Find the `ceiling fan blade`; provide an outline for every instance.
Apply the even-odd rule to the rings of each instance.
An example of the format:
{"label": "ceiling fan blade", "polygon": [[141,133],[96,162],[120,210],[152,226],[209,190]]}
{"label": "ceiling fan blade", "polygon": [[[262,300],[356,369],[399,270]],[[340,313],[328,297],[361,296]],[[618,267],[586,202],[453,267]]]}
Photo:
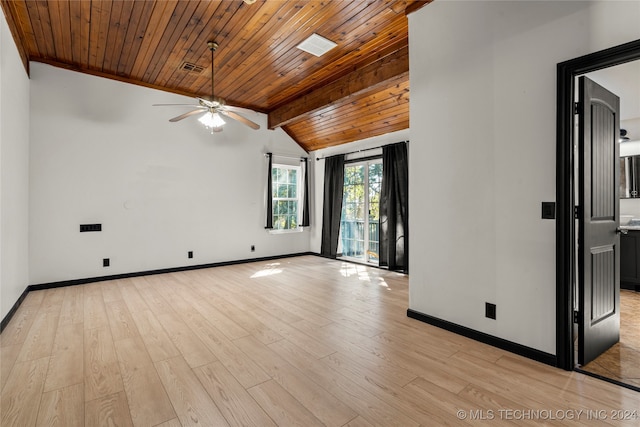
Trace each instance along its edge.
{"label": "ceiling fan blade", "polygon": [[193,110],[183,114],[170,119],[169,121],[172,122],[176,122],[196,114],[200,114],[206,111],[201,108],[197,109]]}
{"label": "ceiling fan blade", "polygon": [[228,105],[224,104],[226,105],[223,106],[224,110],[233,111],[239,113],[251,114],[255,114],[257,113],[253,110],[246,108]]}
{"label": "ceiling fan blade", "polygon": [[219,110],[219,113],[224,115],[241,122],[242,123],[250,127],[255,130],[261,129],[260,128],[260,126],[254,122],[246,118],[235,112],[230,110],[225,107],[225,109],[223,109]]}

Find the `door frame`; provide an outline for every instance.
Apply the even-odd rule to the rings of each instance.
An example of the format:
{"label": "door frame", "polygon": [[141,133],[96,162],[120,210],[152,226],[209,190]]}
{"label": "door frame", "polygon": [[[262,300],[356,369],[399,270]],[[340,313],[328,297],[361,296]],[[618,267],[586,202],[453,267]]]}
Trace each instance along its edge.
{"label": "door frame", "polygon": [[[361,165],[364,166],[366,181],[363,185],[365,186],[364,195],[365,204],[367,211],[370,203],[369,190],[369,165],[374,164],[383,164],[383,160],[381,156],[368,156],[370,157],[361,158],[345,161],[344,168]],[[363,259],[360,259],[356,257],[342,255],[338,258],[358,263],[363,263],[367,265],[379,266],[379,256],[377,262],[372,262],[369,258],[368,250],[369,244],[369,238],[368,227],[364,227],[364,235],[365,237],[363,241],[364,250]],[[369,226],[369,212],[365,216],[365,225]],[[380,227],[379,225],[378,234],[378,249],[380,244]],[[340,223],[342,223],[342,214]],[[344,206],[344,198],[343,200],[343,208]]]}
{"label": "door frame", "polygon": [[640,59],[640,39],[563,62],[557,65],[557,100],[556,137],[557,141],[556,160],[556,365],[564,370],[573,370],[575,366],[573,338],[573,285],[576,279],[575,268],[576,255],[575,240],[575,221],[574,134],[574,121],[575,77],[583,74]]}

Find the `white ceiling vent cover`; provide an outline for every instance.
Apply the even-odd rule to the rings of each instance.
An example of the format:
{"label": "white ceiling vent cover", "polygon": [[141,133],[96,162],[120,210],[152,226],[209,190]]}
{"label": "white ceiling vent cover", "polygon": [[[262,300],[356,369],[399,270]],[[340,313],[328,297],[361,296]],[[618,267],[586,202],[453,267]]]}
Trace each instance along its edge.
{"label": "white ceiling vent cover", "polygon": [[301,43],[297,47],[297,48],[314,55],[319,57],[327,52],[337,46],[337,44],[315,33],[314,33]]}

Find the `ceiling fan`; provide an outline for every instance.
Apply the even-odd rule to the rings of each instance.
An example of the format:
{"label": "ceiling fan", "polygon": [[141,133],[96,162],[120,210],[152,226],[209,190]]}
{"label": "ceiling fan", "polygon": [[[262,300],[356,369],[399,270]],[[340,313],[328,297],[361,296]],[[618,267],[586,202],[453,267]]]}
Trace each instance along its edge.
{"label": "ceiling fan", "polygon": [[170,119],[169,122],[176,122],[191,116],[201,114],[198,120],[207,128],[211,130],[211,133],[216,132],[222,132],[222,126],[226,123],[222,117],[233,119],[242,123],[255,130],[261,129],[259,125],[238,113],[245,112],[253,113],[253,111],[248,109],[227,105],[222,99],[214,97],[214,73],[213,69],[214,63],[214,53],[219,44],[214,41],[210,41],[206,44],[211,52],[211,85],[212,91],[210,100],[205,98],[195,97],[199,104],[153,104],[153,106],[188,106],[195,107],[195,109]]}

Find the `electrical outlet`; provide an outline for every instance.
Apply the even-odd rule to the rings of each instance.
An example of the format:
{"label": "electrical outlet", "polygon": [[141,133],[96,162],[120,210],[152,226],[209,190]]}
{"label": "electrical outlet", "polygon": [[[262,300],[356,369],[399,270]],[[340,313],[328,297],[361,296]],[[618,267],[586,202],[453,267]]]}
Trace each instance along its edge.
{"label": "electrical outlet", "polygon": [[251,245],[251,252],[255,252],[255,245]]}
{"label": "electrical outlet", "polygon": [[191,258],[189,259],[193,258],[193,251],[188,251],[188,258]]}
{"label": "electrical outlet", "polygon": [[491,303],[486,302],[485,305],[485,317],[496,320],[496,305]]}
{"label": "electrical outlet", "polygon": [[103,267],[109,267],[110,265],[110,259],[108,258],[104,258],[103,261]]}

